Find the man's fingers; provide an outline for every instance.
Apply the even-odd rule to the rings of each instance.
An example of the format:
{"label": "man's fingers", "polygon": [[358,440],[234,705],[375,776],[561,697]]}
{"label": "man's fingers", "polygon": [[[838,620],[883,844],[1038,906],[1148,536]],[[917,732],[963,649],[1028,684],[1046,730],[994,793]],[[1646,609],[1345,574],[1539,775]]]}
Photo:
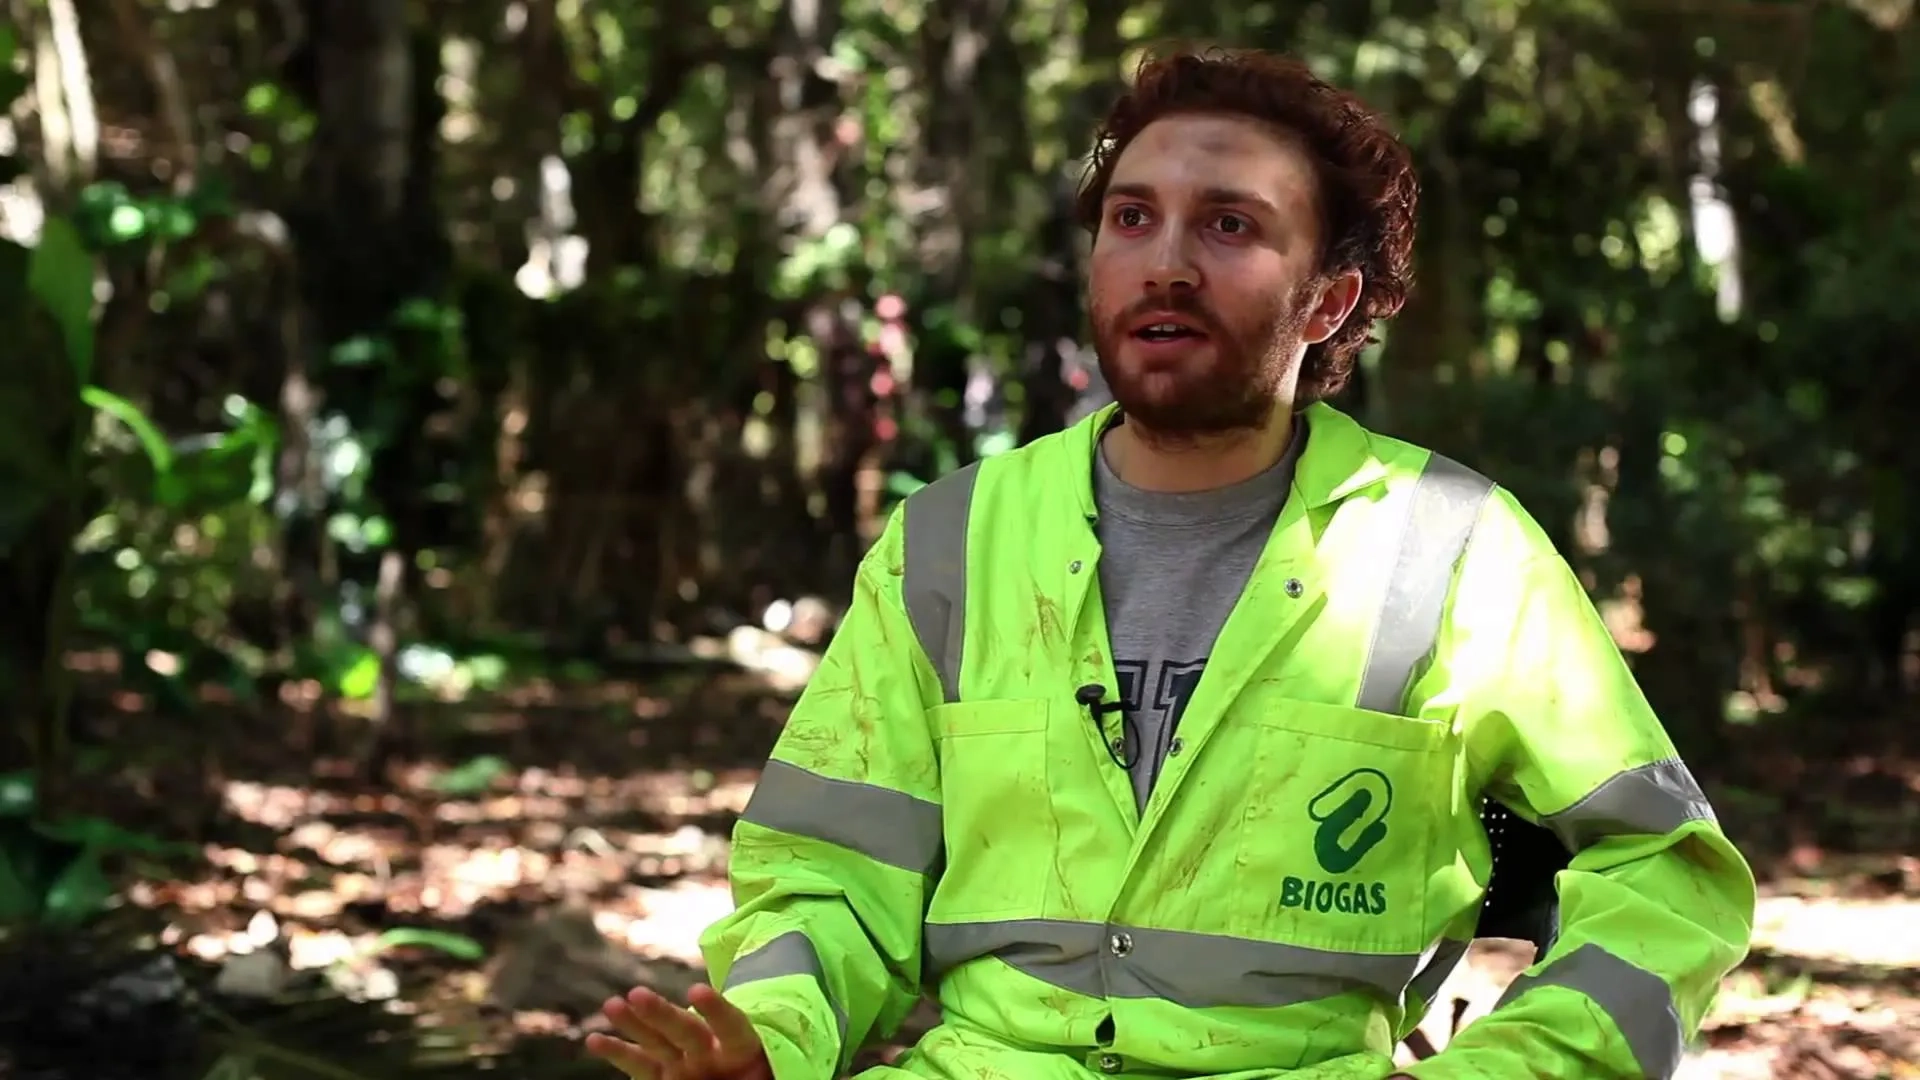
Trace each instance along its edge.
{"label": "man's fingers", "polygon": [[645,1026],[669,1044],[679,1053],[701,1060],[710,1059],[715,1050],[715,1034],[701,1017],[668,1001],[656,993],[642,988],[628,994],[627,1003]]}
{"label": "man's fingers", "polygon": [[722,1055],[730,1059],[743,1057],[763,1051],[762,1043],[746,1015],[710,986],[702,984],[694,986],[689,993],[690,1004],[706,1021],[719,1042]]}
{"label": "man's fingers", "polygon": [[585,1046],[589,1053],[606,1061],[634,1080],[658,1080],[665,1072],[664,1066],[635,1044],[600,1033],[587,1035]]}
{"label": "man's fingers", "polygon": [[642,1052],[663,1065],[677,1061],[684,1053],[658,1029],[658,1025],[641,1010],[634,1007],[632,995],[627,998],[612,998],[603,1006],[603,1012],[619,1035],[637,1046]]}

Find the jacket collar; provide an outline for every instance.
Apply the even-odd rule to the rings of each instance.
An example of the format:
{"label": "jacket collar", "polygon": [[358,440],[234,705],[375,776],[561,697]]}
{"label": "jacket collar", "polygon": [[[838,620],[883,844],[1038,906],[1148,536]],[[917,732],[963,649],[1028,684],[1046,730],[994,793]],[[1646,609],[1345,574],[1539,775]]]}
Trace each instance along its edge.
{"label": "jacket collar", "polygon": [[1294,488],[1309,510],[1337,502],[1387,478],[1389,471],[1387,464],[1375,452],[1373,437],[1366,429],[1346,414],[1321,401],[1310,406],[1298,416],[1309,425],[1310,437],[1296,470]]}
{"label": "jacket collar", "polygon": [[[1296,469],[1293,485],[1295,496],[1303,500],[1306,509],[1313,510],[1343,499],[1387,478],[1389,468],[1373,450],[1373,441],[1368,431],[1346,414],[1321,401],[1296,414],[1296,420],[1308,425],[1310,436]],[[1078,422],[1071,430],[1063,432],[1069,473],[1076,481],[1074,487],[1082,516],[1090,523],[1098,518],[1092,483],[1094,458],[1101,435],[1119,418],[1119,405],[1110,403]]]}

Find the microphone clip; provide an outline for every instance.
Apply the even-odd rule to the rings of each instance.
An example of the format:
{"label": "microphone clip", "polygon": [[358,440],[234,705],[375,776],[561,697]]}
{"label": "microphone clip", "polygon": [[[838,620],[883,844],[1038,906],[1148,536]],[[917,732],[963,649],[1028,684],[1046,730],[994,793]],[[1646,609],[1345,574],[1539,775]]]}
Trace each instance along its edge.
{"label": "microphone clip", "polygon": [[[1141,750],[1137,727],[1132,717],[1126,714],[1124,702],[1106,702],[1106,689],[1098,683],[1082,685],[1076,690],[1075,699],[1087,712],[1111,760],[1122,769],[1130,771],[1139,761]],[[1123,718],[1122,737],[1111,741],[1107,739],[1104,724],[1104,715],[1119,712]]]}

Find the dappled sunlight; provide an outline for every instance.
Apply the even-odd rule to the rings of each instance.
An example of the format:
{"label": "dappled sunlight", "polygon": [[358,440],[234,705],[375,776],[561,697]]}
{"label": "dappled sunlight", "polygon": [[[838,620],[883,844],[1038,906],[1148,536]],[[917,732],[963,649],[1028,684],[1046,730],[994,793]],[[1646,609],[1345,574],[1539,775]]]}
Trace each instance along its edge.
{"label": "dappled sunlight", "polygon": [[[457,1030],[468,1054],[517,1054],[548,1039],[576,1040],[606,996],[643,984],[679,996],[699,977],[698,934],[732,905],[725,879],[728,831],[752,792],[762,762],[792,699],[760,675],[694,665],[631,680],[551,680],[479,694],[467,707],[426,717],[439,749],[369,778],[350,756],[303,756],[275,724],[211,724],[193,754],[144,753],[128,768],[136,801],[184,790],[204,790],[207,829],[175,872],[129,881],[125,910],[149,918],[153,940],[184,960],[204,967],[223,1008],[270,1008],[320,992],[409,1019],[416,1031]],[[138,725],[114,730],[117,738],[166,745],[166,729]],[[189,801],[170,810],[180,822],[196,820]],[[151,804],[135,801],[124,808],[135,817]],[[89,692],[111,695],[110,679]]]}
{"label": "dappled sunlight", "polygon": [[[382,904],[390,912],[462,919],[483,903],[516,900],[543,902],[603,897],[633,906],[645,892],[620,888],[627,880],[666,881],[724,873],[725,823],[738,813],[751,791],[753,776],[741,773],[649,772],[620,778],[585,777],[535,768],[514,772],[503,767],[488,783],[499,793],[481,797],[444,795],[435,785],[449,770],[424,766],[410,770],[408,791],[358,794],[233,780],[224,784],[223,801],[235,818],[278,832],[275,851],[264,853],[211,845],[207,852],[207,866],[241,882],[239,895],[253,900],[275,897],[275,914],[298,917],[300,905],[329,917],[345,904]],[[319,874],[329,875],[328,893],[284,893]],[[185,898],[205,883],[170,883]],[[335,909],[326,911],[326,902],[304,897],[335,895]]]}
{"label": "dappled sunlight", "polygon": [[1756,915],[1754,945],[1757,950],[1845,966],[1920,971],[1920,894],[1869,899],[1826,897],[1773,896],[1761,899]]}
{"label": "dappled sunlight", "polygon": [[[598,1002],[637,984],[680,995],[699,975],[698,933],[732,906],[725,880],[726,831],[752,791],[756,770],[630,768],[650,753],[627,737],[627,725],[650,722],[637,717],[614,724],[597,723],[579,758],[597,765],[592,773],[571,765],[521,766],[484,752],[467,761],[423,761],[404,767],[382,791],[321,760],[306,783],[226,778],[216,788],[233,837],[204,844],[197,873],[132,883],[126,899],[161,919],[159,942],[217,970],[219,992],[241,1000],[278,999],[317,985],[348,1000],[401,1010],[424,1026],[461,1029],[472,1053],[504,1053],[528,1038],[574,1039],[597,1023]],[[759,742],[752,753],[764,757],[767,729],[755,726],[735,733]],[[520,733],[493,727],[484,735],[506,749]],[[577,707],[597,695],[572,693],[547,699]]]}

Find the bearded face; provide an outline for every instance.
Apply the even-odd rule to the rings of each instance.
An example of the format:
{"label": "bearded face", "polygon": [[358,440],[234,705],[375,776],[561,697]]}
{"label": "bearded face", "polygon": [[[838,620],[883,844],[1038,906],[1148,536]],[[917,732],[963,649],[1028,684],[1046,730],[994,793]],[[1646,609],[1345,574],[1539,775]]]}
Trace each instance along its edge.
{"label": "bearded face", "polygon": [[1195,290],[1159,290],[1130,301],[1096,295],[1088,298],[1095,318],[1095,345],[1103,378],[1128,419],[1167,438],[1193,438],[1256,429],[1266,422],[1278,402],[1289,397],[1305,342],[1302,335],[1315,299],[1310,281],[1301,283],[1286,294],[1255,298],[1233,310],[1222,310]]}
{"label": "bearded face", "polygon": [[1129,422],[1163,438],[1190,439],[1260,428],[1280,409],[1290,409],[1301,362],[1308,346],[1328,339],[1350,311],[1359,280],[1332,280],[1319,273],[1317,179],[1309,152],[1288,134],[1249,116],[1204,113],[1170,115],[1144,126],[1120,153],[1107,181],[1089,267],[1088,302],[1102,374]]}

